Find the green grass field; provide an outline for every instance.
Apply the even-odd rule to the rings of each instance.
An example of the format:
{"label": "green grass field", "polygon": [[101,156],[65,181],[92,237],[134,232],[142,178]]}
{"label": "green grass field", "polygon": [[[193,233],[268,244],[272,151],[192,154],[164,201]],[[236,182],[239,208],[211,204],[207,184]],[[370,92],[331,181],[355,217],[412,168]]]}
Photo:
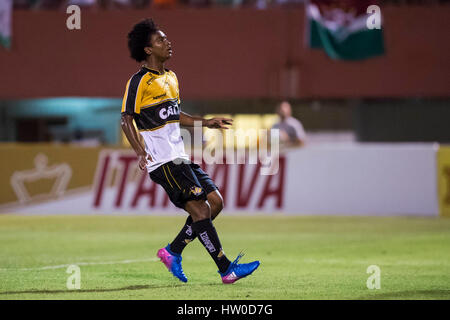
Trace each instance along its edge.
{"label": "green grass field", "polygon": [[[225,252],[232,261],[242,249],[246,254],[240,261],[261,260],[261,266],[254,274],[231,285],[222,285],[215,265],[198,240],[188,245],[183,254],[183,268],[189,280],[185,285],[174,278],[156,258],[156,251],[171,241],[184,222],[185,217],[115,216],[22,216],[2,215],[0,219],[0,299],[261,299],[450,299],[450,219],[350,217],[222,216],[215,221]],[[68,275],[66,271],[68,264],[78,264],[81,269],[81,290],[69,290],[65,287]],[[369,275],[365,272],[371,264],[381,268],[381,289],[370,290],[365,286]]]}

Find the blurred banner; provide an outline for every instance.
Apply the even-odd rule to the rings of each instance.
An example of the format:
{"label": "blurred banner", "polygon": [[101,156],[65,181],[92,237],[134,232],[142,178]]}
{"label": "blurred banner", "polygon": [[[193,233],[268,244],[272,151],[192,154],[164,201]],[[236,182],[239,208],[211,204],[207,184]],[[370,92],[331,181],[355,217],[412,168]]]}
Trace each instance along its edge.
{"label": "blurred banner", "polygon": [[12,15],[12,8],[13,0],[0,0],[0,45],[4,47],[9,48],[11,47],[11,37]]}
{"label": "blurred banner", "polygon": [[[252,164],[222,164],[202,165],[215,182],[223,196],[227,214],[251,214],[255,213],[276,214],[335,215],[400,215],[439,216],[436,150],[436,144],[377,144],[361,145],[348,145],[310,146],[289,152],[279,158],[275,175],[261,175],[263,165],[259,162]],[[31,145],[0,145],[2,192],[0,198],[0,213],[52,214],[183,214],[182,210],[174,207],[161,187],[152,182],[147,173],[137,169],[137,158],[132,150],[115,148],[96,148],[69,146]],[[450,168],[450,153],[447,149],[446,162]]]}
{"label": "blurred banner", "polygon": [[384,54],[383,33],[381,23],[381,12],[379,7],[375,5],[377,1],[357,0],[352,1],[336,0],[311,0],[307,5],[306,13],[309,24],[309,44],[311,48],[323,49],[330,58],[344,60],[359,60]]}
{"label": "blurred banner", "polygon": [[439,196],[440,214],[441,216],[450,217],[450,147],[441,147],[438,152],[438,172]]}

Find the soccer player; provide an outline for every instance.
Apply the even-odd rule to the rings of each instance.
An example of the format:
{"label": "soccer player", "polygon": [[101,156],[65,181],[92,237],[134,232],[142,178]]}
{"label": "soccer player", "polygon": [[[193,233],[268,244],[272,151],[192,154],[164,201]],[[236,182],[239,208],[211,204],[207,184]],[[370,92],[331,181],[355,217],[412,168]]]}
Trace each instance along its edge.
{"label": "soccer player", "polygon": [[[142,64],[142,68],[130,78],[127,84],[122,106],[121,126],[128,140],[139,158],[139,166],[141,170],[147,169],[152,180],[163,187],[174,205],[188,212],[189,216],[175,239],[164,248],[158,250],[157,255],[173,275],[183,282],[187,282],[181,263],[182,259],[181,254],[186,245],[198,237],[216,264],[223,283],[232,283],[249,275],[259,267],[259,261],[243,264],[238,263],[242,253],[232,262],[225,255],[212,220],[219,214],[223,207],[223,200],[217,187],[207,174],[196,164],[191,162],[185,152],[182,138],[180,134],[180,124],[184,126],[193,126],[195,121],[201,121],[203,127],[227,129],[232,122],[232,119],[220,118],[206,119],[189,115],[181,111],[178,81],[174,72],[164,68],[164,64],[172,55],[171,43],[163,31],[156,26],[152,19],[147,19],[135,25],[128,35],[128,45],[131,57]],[[145,148],[141,143],[133,123],[133,119],[145,143]]]}

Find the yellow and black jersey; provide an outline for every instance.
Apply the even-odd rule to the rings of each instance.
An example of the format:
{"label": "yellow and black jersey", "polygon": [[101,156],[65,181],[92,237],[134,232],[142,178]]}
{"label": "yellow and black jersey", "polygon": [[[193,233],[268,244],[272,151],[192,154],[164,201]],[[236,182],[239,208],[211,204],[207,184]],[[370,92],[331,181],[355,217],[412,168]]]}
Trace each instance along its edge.
{"label": "yellow and black jersey", "polygon": [[147,166],[148,171],[151,172],[161,165],[177,158],[189,159],[185,152],[183,141],[181,137],[179,124],[180,116],[180,99],[178,81],[174,72],[166,69],[162,74],[156,71],[143,67],[140,71],[133,75],[126,85],[126,89],[122,105],[122,112],[133,116],[137,127],[145,142],[147,153],[152,157],[153,161],[149,162]]}

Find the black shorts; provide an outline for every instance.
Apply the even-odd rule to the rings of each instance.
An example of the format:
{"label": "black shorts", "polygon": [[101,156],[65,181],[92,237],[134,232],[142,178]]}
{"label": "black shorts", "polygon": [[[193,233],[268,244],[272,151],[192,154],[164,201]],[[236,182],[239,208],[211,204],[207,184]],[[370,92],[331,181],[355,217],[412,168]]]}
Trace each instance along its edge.
{"label": "black shorts", "polygon": [[167,193],[172,203],[178,207],[184,209],[186,202],[192,200],[207,200],[207,194],[218,189],[209,176],[196,163],[189,163],[181,162],[179,165],[171,161],[160,166],[149,174],[152,180],[162,186]]}

